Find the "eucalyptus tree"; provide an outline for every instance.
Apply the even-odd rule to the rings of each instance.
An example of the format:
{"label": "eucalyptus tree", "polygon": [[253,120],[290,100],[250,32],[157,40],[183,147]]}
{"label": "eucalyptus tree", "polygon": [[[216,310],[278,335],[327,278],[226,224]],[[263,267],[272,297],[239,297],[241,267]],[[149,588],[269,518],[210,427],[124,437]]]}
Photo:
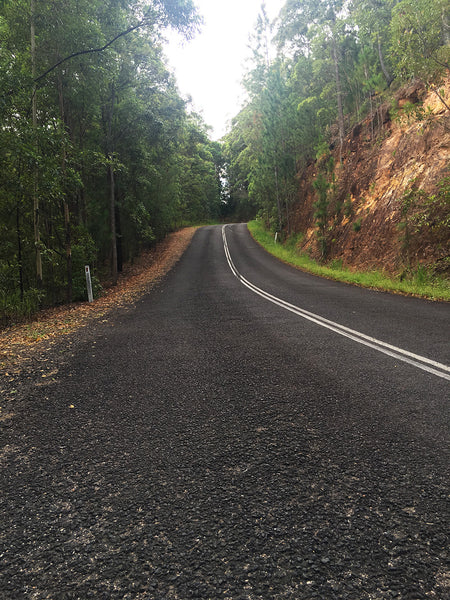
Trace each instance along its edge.
{"label": "eucalyptus tree", "polygon": [[[135,87],[134,80],[142,70],[147,60],[151,60],[149,47],[145,48],[145,37],[153,41],[150,46],[157,44],[161,27],[173,27],[189,35],[198,22],[194,4],[189,0],[176,2],[165,0],[159,0],[153,2],[135,3],[129,8],[128,4],[115,1],[100,5],[101,15],[100,21],[103,25],[104,40],[114,41],[114,45],[108,45],[107,41],[100,46],[100,50],[109,50],[104,59],[108,61],[108,84],[103,87],[102,116],[104,135],[105,160],[107,167],[109,189],[110,257],[113,285],[117,282],[118,271],[117,236],[116,167],[121,165],[120,158],[115,151],[117,130],[115,113],[118,102]],[[133,45],[136,36],[141,36],[141,45]]]}
{"label": "eucalyptus tree", "polygon": [[344,96],[341,71],[341,54],[340,47],[342,40],[348,33],[348,26],[345,19],[346,0],[287,0],[280,13],[277,37],[280,48],[291,47],[292,51],[297,55],[313,56],[321,50],[325,50],[332,61],[332,77],[334,81],[334,88],[333,93],[336,103],[340,147],[342,148],[345,132],[344,109]]}
{"label": "eucalyptus tree", "polygon": [[293,97],[290,81],[292,66],[289,61],[284,61],[279,58],[271,64],[268,73],[265,88],[260,97],[260,107],[262,119],[261,133],[263,149],[263,155],[266,159],[268,171],[273,170],[273,177],[272,194],[276,201],[279,231],[286,224],[289,232],[290,228],[290,208],[293,198],[293,180],[296,170],[296,165],[302,143],[299,138],[297,102],[297,98]]}
{"label": "eucalyptus tree", "polygon": [[246,105],[233,119],[231,129],[224,139],[224,153],[229,190],[228,207],[228,214],[232,215],[239,220],[245,220],[255,216],[255,207],[251,205],[251,200],[249,196],[249,185],[254,157],[251,149],[255,128],[255,121],[256,117],[250,105]]}
{"label": "eucalyptus tree", "polygon": [[350,6],[351,16],[358,28],[358,34],[363,44],[373,48],[378,58],[379,66],[385,79],[387,86],[390,86],[393,80],[393,66],[391,62],[389,54],[390,42],[390,25],[392,17],[392,10],[399,0],[352,0]]}
{"label": "eucalyptus tree", "polygon": [[[79,295],[80,287],[74,279],[84,261],[111,255],[113,280],[116,276],[119,257],[113,255],[122,244],[128,254],[137,251],[140,242],[146,243],[163,235],[183,218],[184,186],[190,185],[183,170],[184,153],[193,153],[186,142],[187,130],[197,127],[199,123],[190,123],[185,104],[165,66],[160,47],[162,31],[170,26],[188,36],[193,35],[200,21],[192,0],[149,0],[145,1],[113,0],[69,3],[65,0],[3,0],[0,4],[0,224],[1,236],[0,287],[7,292],[17,290],[23,298],[42,282],[49,301],[61,301],[60,288],[66,285],[68,298]],[[203,184],[200,203],[208,214],[215,211],[219,201],[214,151],[202,137],[203,148],[193,162],[205,169],[195,177]]]}
{"label": "eucalyptus tree", "polygon": [[218,218],[220,209],[221,191],[218,176],[218,169],[221,158],[217,144],[209,141],[206,128],[200,116],[194,113],[186,119],[180,148],[181,176],[180,180],[181,194],[181,216],[184,221],[191,222],[200,222]]}
{"label": "eucalyptus tree", "polygon": [[[30,253],[35,255],[34,286],[41,288],[44,282],[43,263],[52,263],[52,249],[47,247],[45,237],[53,236],[50,214],[54,211],[58,196],[62,191],[63,178],[55,149],[60,143],[65,144],[65,140],[58,129],[52,105],[46,92],[45,103],[40,103],[35,78],[45,60],[41,45],[36,40],[45,20],[45,3],[18,0],[18,2],[4,1],[0,7],[1,26],[0,30],[2,54],[8,64],[5,71],[7,87],[4,91],[1,130],[1,135],[9,139],[6,148],[5,165],[10,177],[16,180],[18,193],[9,197],[11,202],[17,202],[16,229],[21,232],[17,236],[17,253],[21,296],[24,297],[25,275],[28,271],[26,263],[31,259]],[[27,220],[33,223],[33,243],[28,245],[23,243],[21,236],[27,229]],[[42,238],[42,228],[48,229]]]}
{"label": "eucalyptus tree", "polygon": [[274,197],[276,201],[278,229],[281,230],[282,222],[282,215],[277,158],[277,150],[278,128],[280,122],[278,112],[280,108],[279,90],[276,85],[273,75],[269,52],[269,40],[271,36],[271,26],[263,3],[256,25],[254,34],[251,40],[252,58],[252,67],[244,80],[244,84],[250,97],[250,106],[254,114],[254,119],[258,124],[253,141],[253,152],[256,152],[258,158],[253,163],[249,178],[249,192],[256,200],[258,204],[270,206]]}
{"label": "eucalyptus tree", "polygon": [[252,65],[244,80],[244,84],[249,96],[249,100],[246,106],[233,121],[233,127],[225,142],[225,151],[227,158],[230,183],[231,200],[243,212],[250,214],[253,206],[258,207],[265,218],[266,222],[280,232],[285,223],[289,228],[289,208],[295,194],[294,178],[297,160],[303,145],[299,134],[298,107],[299,99],[294,90],[291,79],[295,61],[280,56],[274,60],[269,53],[269,41],[273,35],[272,25],[269,21],[263,5],[251,40],[252,58]]}
{"label": "eucalyptus tree", "polygon": [[436,82],[445,74],[450,75],[450,8],[447,0],[402,0],[394,7],[391,25],[392,56],[395,60],[395,68],[397,75],[403,79],[413,77],[420,78],[430,85],[448,110],[448,105]]}

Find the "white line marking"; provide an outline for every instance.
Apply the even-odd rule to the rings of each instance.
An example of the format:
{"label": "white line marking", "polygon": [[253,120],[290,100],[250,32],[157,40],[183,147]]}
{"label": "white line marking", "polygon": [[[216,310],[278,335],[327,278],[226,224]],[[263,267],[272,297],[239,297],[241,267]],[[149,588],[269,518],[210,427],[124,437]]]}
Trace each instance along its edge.
{"label": "white line marking", "polygon": [[339,324],[289,303],[265,291],[253,284],[241,275],[234,265],[229,249],[225,232],[227,225],[222,226],[222,233],[224,249],[228,264],[232,272],[242,284],[256,294],[277,305],[301,317],[361,344],[367,346],[403,362],[407,363],[442,378],[446,379],[450,381],[450,367],[446,365],[397,347]]}

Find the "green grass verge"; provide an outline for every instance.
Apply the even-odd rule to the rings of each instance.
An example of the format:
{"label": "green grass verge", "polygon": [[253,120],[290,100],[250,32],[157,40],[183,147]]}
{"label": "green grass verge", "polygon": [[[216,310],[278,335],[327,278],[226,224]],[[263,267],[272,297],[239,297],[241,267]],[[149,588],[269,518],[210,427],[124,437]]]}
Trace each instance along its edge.
{"label": "green grass verge", "polygon": [[416,273],[405,279],[396,278],[376,270],[364,272],[360,271],[351,271],[343,267],[337,262],[326,265],[319,264],[305,254],[299,254],[296,249],[294,240],[289,240],[284,244],[276,243],[271,233],[265,229],[261,221],[253,221],[248,224],[248,229],[255,240],[268,252],[284,262],[307,272],[327,278],[364,287],[436,300],[450,301],[450,284],[448,280],[431,275],[423,268],[419,268]]}

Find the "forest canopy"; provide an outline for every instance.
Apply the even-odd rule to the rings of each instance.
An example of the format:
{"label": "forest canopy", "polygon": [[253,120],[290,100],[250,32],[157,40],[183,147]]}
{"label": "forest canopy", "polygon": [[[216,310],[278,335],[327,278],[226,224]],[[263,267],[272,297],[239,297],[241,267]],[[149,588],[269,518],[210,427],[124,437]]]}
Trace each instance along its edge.
{"label": "forest canopy", "polygon": [[189,37],[196,33],[201,21],[191,0],[101,0],[0,0],[0,308],[3,315],[33,311],[37,306],[85,298],[84,265],[90,265],[95,274],[109,269],[114,284],[123,263],[182,224],[217,219],[221,208],[221,145],[208,139],[208,129],[198,115],[190,111],[167,67],[162,49],[164,32],[170,27]]}
{"label": "forest canopy", "polygon": [[319,235],[325,239],[328,189],[333,186],[331,149],[340,151],[351,128],[368,115],[374,115],[393,89],[412,79],[421,79],[449,109],[438,85],[450,72],[450,8],[448,0],[287,0],[274,23],[269,21],[263,2],[251,42],[252,62],[244,81],[248,99],[221,143],[209,140],[207,126],[180,95],[163,53],[164,34],[171,27],[190,39],[198,31],[202,21],[192,0],[0,0],[0,318],[31,312],[42,306],[86,298],[84,265],[91,265],[97,287],[99,274],[108,274],[114,285],[123,264],[179,226],[223,218],[245,220],[259,214],[273,231],[290,230],[290,213],[297,196],[298,171],[317,160],[323,170],[314,185],[318,197],[314,216]]}
{"label": "forest canopy", "polygon": [[[332,178],[331,149],[342,149],[344,138],[354,125],[370,114],[375,115],[382,103],[387,101],[395,89],[413,79],[419,79],[439,96],[443,106],[449,108],[440,91],[439,83],[450,74],[450,5],[447,0],[286,0],[277,20],[270,22],[263,4],[252,41],[253,61],[245,79],[248,101],[234,120],[224,142],[230,190],[230,204],[241,219],[252,218],[257,212],[273,231],[290,230],[290,212],[297,195],[297,174],[311,161],[320,161],[323,173],[316,183],[317,200],[315,218],[319,233],[326,225],[327,188],[334,185]],[[278,51],[274,57],[270,50],[270,41],[275,43]]]}

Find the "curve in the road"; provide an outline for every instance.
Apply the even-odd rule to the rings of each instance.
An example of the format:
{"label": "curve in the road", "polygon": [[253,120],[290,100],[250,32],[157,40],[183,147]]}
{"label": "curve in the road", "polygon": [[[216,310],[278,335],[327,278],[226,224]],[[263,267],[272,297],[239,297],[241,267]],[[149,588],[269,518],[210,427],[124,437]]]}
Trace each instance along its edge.
{"label": "curve in the road", "polygon": [[301,317],[361,344],[367,346],[396,359],[414,366],[427,372],[439,377],[450,381],[450,367],[444,364],[405,350],[344,326],[287,302],[273,295],[258,287],[245,278],[237,269],[232,259],[228,245],[226,234],[226,229],[229,225],[223,225],[222,230],[223,245],[228,264],[232,272],[235,276],[243,285],[256,294],[273,303]]}

